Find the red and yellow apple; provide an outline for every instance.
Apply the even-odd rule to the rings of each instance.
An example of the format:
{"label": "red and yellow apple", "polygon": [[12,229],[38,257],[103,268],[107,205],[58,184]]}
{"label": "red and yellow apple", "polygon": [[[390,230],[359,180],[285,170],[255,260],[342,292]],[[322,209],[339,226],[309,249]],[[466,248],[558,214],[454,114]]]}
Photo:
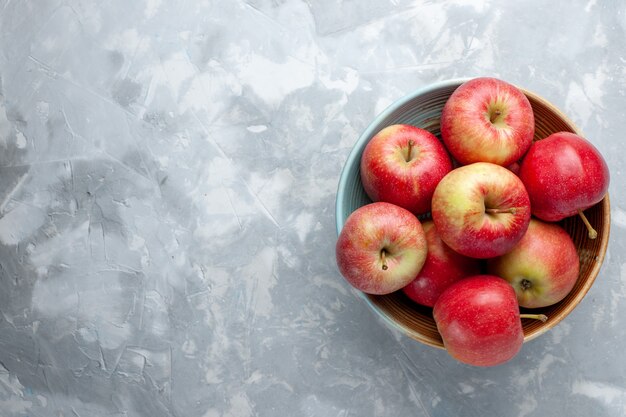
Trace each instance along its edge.
{"label": "red and yellow apple", "polygon": [[499,257],[488,260],[488,273],[502,277],[514,287],[520,307],[535,308],[548,306],[557,303],[567,296],[576,283],[579,273],[579,257],[573,241],[566,231],[557,224],[543,222],[535,219],[531,219],[527,232],[514,248],[506,254]]}
{"label": "red and yellow apple", "polygon": [[476,258],[489,258],[502,255],[512,249],[525,233],[530,219],[530,203],[528,195],[520,179],[506,168],[490,163],[475,163],[454,169],[443,178],[435,189],[432,202],[432,217],[441,239],[454,250],[463,255]]}
{"label": "red and yellow apple", "polygon": [[411,212],[394,204],[383,202],[375,202],[358,208],[348,217],[339,235],[336,245],[336,260],[340,272],[351,285],[365,293],[374,294],[387,294],[402,288],[414,279],[424,264],[427,253],[427,243],[421,223]]}
{"label": "red and yellow apple", "polygon": [[360,168],[361,182],[368,196],[374,201],[384,201],[398,205],[417,215],[430,211],[432,195],[437,184],[452,168],[450,158],[443,145],[433,134],[423,129],[404,124],[399,124],[386,127],[379,132],[368,142],[361,157]]}
{"label": "red and yellow apple", "polygon": [[504,166],[510,165],[521,158],[531,145],[535,130],[534,115],[530,102],[521,90],[507,82],[494,78],[482,77],[467,81],[457,88],[444,105],[441,118],[441,134],[443,141],[451,155],[462,164],[470,164],[476,162],[489,162]]}

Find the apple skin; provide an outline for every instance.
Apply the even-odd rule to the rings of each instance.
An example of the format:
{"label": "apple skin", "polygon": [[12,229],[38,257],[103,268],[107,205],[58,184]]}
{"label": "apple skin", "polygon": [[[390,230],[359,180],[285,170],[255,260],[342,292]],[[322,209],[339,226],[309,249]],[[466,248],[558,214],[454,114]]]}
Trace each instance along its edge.
{"label": "apple skin", "polygon": [[411,212],[398,206],[384,202],[377,202],[360,207],[348,217],[339,235],[336,245],[336,259],[339,270],[346,280],[354,287],[366,293],[381,295],[390,293],[401,289],[414,279],[424,264],[427,253],[427,243],[421,223]]}
{"label": "apple skin", "polygon": [[403,288],[403,292],[413,301],[432,308],[443,291],[455,282],[468,276],[480,274],[480,260],[463,256],[449,248],[440,238],[432,220],[421,223],[426,237],[428,250],[425,264],[415,279]]}
{"label": "apple skin", "polygon": [[[518,177],[506,168],[490,163],[475,163],[454,169],[441,180],[434,193],[432,203],[432,218],[442,240],[455,251],[467,256],[477,258],[489,258],[502,255],[512,249],[526,231],[530,218],[530,201],[524,186]],[[502,211],[497,213],[486,213],[491,210]]]}
{"label": "apple skin", "polygon": [[449,354],[460,362],[476,366],[495,366],[506,362],[514,357],[519,351],[523,343],[523,333],[519,309],[514,289],[509,283],[500,277],[489,275],[479,275],[465,278],[448,287],[439,298],[433,309],[433,316],[445,347]]}
{"label": "apple skin", "polygon": [[505,255],[488,260],[488,273],[502,277],[512,285],[516,292],[519,305],[528,308],[537,308],[544,307],[557,303],[567,296],[574,286],[579,275],[580,263],[575,244],[567,232],[556,224],[548,223],[535,219],[531,219],[527,232],[514,248]]}
{"label": "apple skin", "polygon": [[[417,215],[426,213],[430,211],[432,195],[437,184],[452,168],[451,160],[443,144],[431,133],[423,129],[404,124],[399,124],[386,127],[379,132],[369,141],[364,150],[361,158],[360,169],[361,181],[368,196],[374,201],[384,201],[399,205]],[[409,142],[412,142],[410,159],[408,154],[409,150]]]}
{"label": "apple skin", "polygon": [[478,162],[489,162],[500,165],[506,166],[520,159],[531,145],[535,130],[534,115],[530,102],[521,90],[507,82],[494,78],[482,77],[467,81],[456,89],[444,105],[441,118],[441,135],[444,143],[453,157],[463,165]]}
{"label": "apple skin", "polygon": [[577,214],[578,210],[584,210],[598,203],[603,199],[607,192],[610,180],[610,175],[606,162],[600,153],[590,142],[578,135],[568,132],[557,132],[544,139],[534,142],[521,163],[519,175],[529,194],[533,214],[540,219],[547,221],[557,221]]}

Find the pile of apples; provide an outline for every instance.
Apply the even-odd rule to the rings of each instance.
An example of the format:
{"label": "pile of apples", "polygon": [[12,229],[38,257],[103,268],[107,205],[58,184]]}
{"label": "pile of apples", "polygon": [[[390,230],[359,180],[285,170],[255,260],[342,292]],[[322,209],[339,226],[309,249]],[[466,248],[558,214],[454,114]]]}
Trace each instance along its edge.
{"label": "pile of apples", "polygon": [[458,361],[477,366],[494,366],[508,361],[518,353],[523,343],[522,317],[547,320],[544,314],[520,314],[520,307],[531,309],[552,305],[564,299],[576,284],[580,267],[575,245],[568,233],[555,222],[574,215],[580,215],[588,229],[590,240],[598,235],[582,212],[604,199],[609,185],[609,169],[600,152],[586,139],[570,132],[558,132],[534,142],[535,120],[530,102],[521,90],[505,81],[486,77],[469,80],[456,89],[446,102],[441,115],[441,140],[428,131],[409,125],[392,125],[381,130],[366,145],[360,161],[361,182],[372,203],[359,208],[348,217],[336,243],[336,259],[340,272],[351,285],[368,294],[387,294],[401,290],[414,302],[432,308],[433,316],[447,352]]}

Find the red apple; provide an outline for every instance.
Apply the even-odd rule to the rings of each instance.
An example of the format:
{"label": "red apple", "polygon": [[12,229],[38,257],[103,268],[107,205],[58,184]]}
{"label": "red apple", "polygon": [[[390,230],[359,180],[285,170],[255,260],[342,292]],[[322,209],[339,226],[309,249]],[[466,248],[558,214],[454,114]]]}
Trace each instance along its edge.
{"label": "red apple", "polygon": [[442,240],[454,250],[466,256],[477,258],[489,258],[501,255],[512,249],[526,231],[530,218],[530,204],[528,195],[520,179],[506,168],[490,163],[475,163],[454,169],[441,180],[434,193],[432,203],[432,217]]}
{"label": "red apple", "polygon": [[499,79],[483,77],[470,80],[464,83],[455,90],[444,105],[441,118],[441,134],[445,145],[454,158],[462,164],[468,164],[476,162],[489,162],[504,166],[511,164],[521,158],[531,145],[535,128],[533,111],[529,101],[522,91],[510,84]]}
{"label": "red apple", "polygon": [[407,209],[417,215],[430,211],[431,198],[437,184],[452,168],[450,159],[443,145],[434,135],[427,131],[410,125],[392,125],[381,130],[367,143],[361,158],[360,171],[362,184],[368,196],[374,201],[383,201],[392,203]]}
{"label": "red apple", "polygon": [[[524,338],[520,314],[515,292],[509,283],[499,277],[490,275],[478,275],[463,279],[448,287],[439,298],[433,310],[434,319],[446,349],[451,356],[464,363],[476,366],[494,366],[507,362],[515,356],[521,348]],[[545,321],[546,317],[542,315],[524,315],[523,317],[536,318]]]}
{"label": "red apple", "polygon": [[488,260],[488,272],[506,279],[514,287],[520,307],[535,308],[548,306],[557,303],[567,296],[574,286],[579,274],[579,258],[576,248],[572,239],[565,230],[556,224],[548,223],[535,219],[531,219],[527,232],[516,246],[509,252],[503,256]]}
{"label": "red apple", "polygon": [[411,299],[418,303],[429,307],[433,307],[438,298],[445,289],[455,282],[465,277],[480,273],[480,264],[477,259],[466,257],[452,250],[441,240],[432,220],[422,223],[426,238],[428,250],[425,264],[415,279],[403,288],[403,292]]}
{"label": "red apple", "polygon": [[366,293],[373,294],[387,294],[400,289],[414,279],[421,269],[425,261],[427,252],[427,243],[421,223],[411,212],[398,206],[384,202],[377,202],[360,207],[348,217],[336,243],[336,258],[339,271],[352,286]]}
{"label": "red apple", "polygon": [[[519,175],[529,194],[533,214],[540,219],[547,221],[557,221],[577,214],[601,201],[607,193],[610,177],[607,165],[601,154],[590,142],[576,134],[568,132],[557,132],[544,139],[534,142],[521,164]],[[590,237],[595,238],[596,234],[586,220],[582,218],[590,229]]]}

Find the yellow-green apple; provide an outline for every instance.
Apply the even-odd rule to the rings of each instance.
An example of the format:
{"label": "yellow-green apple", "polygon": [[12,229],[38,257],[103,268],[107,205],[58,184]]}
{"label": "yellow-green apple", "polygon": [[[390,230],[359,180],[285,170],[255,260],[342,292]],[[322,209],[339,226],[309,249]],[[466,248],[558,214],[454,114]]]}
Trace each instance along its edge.
{"label": "yellow-green apple", "polygon": [[336,260],[340,272],[351,285],[365,293],[382,295],[396,291],[407,285],[420,271],[425,261],[427,252],[427,243],[422,226],[417,217],[404,208],[385,202],[375,202],[361,207],[354,211],[347,219],[336,243]]}
{"label": "yellow-green apple", "polygon": [[465,277],[480,274],[480,260],[464,256],[454,251],[441,240],[432,220],[421,223],[426,237],[428,250],[425,263],[416,278],[403,288],[403,292],[412,300],[422,305],[433,307],[438,298],[445,289],[455,282]]}
{"label": "yellow-green apple", "polygon": [[512,249],[526,231],[530,218],[530,201],[524,186],[518,177],[506,168],[494,164],[479,162],[454,169],[443,178],[435,189],[432,201],[432,218],[442,240],[454,250],[466,256],[477,258],[489,258],[501,255]]}
{"label": "yellow-green apple", "polygon": [[499,277],[491,275],[478,275],[465,278],[451,285],[440,296],[433,309],[433,316],[447,352],[458,361],[475,366],[494,366],[502,364],[513,358],[521,348],[524,339],[521,318],[534,318],[544,321],[548,318],[543,315],[521,315],[515,292],[509,283]]}
{"label": "yellow-green apple", "polygon": [[568,132],[557,132],[544,139],[534,142],[526,155],[522,160],[519,175],[529,194],[533,215],[545,221],[557,221],[574,215],[579,214],[588,228],[590,238],[594,238],[598,235],[581,212],[603,200],[607,192],[610,180],[610,175],[606,162],[600,153],[589,141],[578,135]]}
{"label": "yellow-green apple", "polygon": [[397,124],[386,127],[376,134],[368,143],[363,152],[360,163],[360,169],[361,181],[368,196],[374,201],[383,201],[399,205],[417,215],[427,213],[430,209],[432,195],[437,184],[452,168],[451,160],[442,143],[431,133],[423,129],[404,124]]}
{"label": "yellow-green apple", "polygon": [[520,307],[535,308],[548,306],[558,302],[565,298],[575,285],[579,272],[579,259],[575,245],[568,233],[557,224],[531,219],[527,232],[514,248],[506,254],[499,257],[488,260],[488,273],[502,277],[514,287]]}
{"label": "yellow-green apple", "polygon": [[489,162],[504,166],[511,164],[521,158],[531,145],[535,129],[533,110],[529,101],[522,91],[509,83],[495,78],[482,77],[467,81],[457,88],[444,105],[441,118],[441,135],[445,145],[453,157],[462,164],[468,164],[476,162]]}

